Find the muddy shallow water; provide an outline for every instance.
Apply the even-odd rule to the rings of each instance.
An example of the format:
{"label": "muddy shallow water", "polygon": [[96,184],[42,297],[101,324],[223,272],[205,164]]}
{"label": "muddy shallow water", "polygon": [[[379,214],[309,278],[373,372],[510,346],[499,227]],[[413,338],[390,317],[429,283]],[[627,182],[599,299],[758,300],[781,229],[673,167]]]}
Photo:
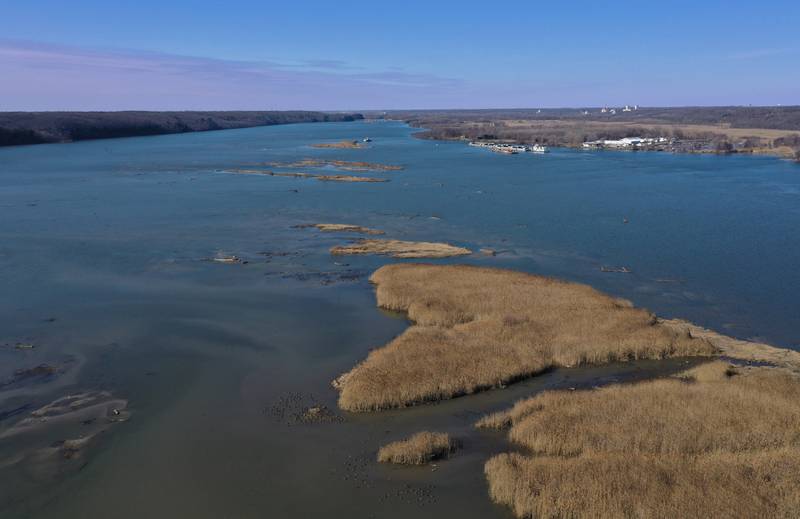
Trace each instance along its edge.
{"label": "muddy shallow water", "polygon": [[[488,246],[499,254],[442,260],[517,268],[588,283],[669,316],[682,317],[740,337],[760,336],[781,346],[798,347],[800,320],[792,304],[800,284],[795,265],[800,264],[800,167],[776,159],[559,151],[543,156],[501,156],[455,143],[420,142],[402,123],[356,123],[297,125],[206,133],[0,149],[0,436],[33,412],[66,395],[106,391],[114,404],[67,424],[46,419],[34,431],[0,438],[0,516],[5,517],[303,517],[322,513],[338,517],[508,517],[510,512],[489,502],[481,467],[489,455],[509,448],[502,433],[473,431],[471,424],[485,412],[499,409],[546,387],[581,387],[666,373],[686,366],[681,360],[555,371],[508,388],[411,409],[356,415],[337,412],[330,380],[407,327],[402,317],[377,310],[367,275],[390,258],[329,256],[328,249],[355,237],[293,226],[319,222],[356,224],[382,230],[392,239],[443,241],[475,250]],[[307,157],[404,165],[403,171],[369,172],[391,180],[381,184],[328,184],[311,179],[225,174],[220,170],[267,162],[293,162]],[[464,442],[464,449],[435,467],[403,468],[375,464],[378,446],[424,428],[449,432]],[[361,150],[313,149],[307,144],[371,136],[375,142]],[[332,411],[321,424],[298,419],[312,405]],[[601,266],[629,266],[631,274],[601,272]],[[232,265],[208,260],[229,254],[243,261]],[[63,442],[89,437],[78,450]]]}

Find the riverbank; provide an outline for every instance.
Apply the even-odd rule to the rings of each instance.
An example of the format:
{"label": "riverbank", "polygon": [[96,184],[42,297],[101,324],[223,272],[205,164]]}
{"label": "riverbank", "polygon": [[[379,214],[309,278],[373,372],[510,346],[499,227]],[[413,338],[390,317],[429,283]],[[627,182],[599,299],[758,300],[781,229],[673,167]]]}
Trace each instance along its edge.
{"label": "riverbank", "polygon": [[[689,108],[641,109],[634,113],[602,113],[585,110],[510,110],[391,112],[386,116],[401,120],[424,131],[415,134],[419,138],[440,140],[493,141],[523,145],[541,145],[581,149],[585,143],[634,137],[664,139],[661,143],[629,148],[644,151],[667,151],[677,153],[728,154],[763,154],[800,161],[800,111],[793,107],[775,107],[780,115],[764,110],[753,110],[754,115],[741,114],[732,118],[728,112],[706,108]],[[728,111],[738,114],[736,107]]]}
{"label": "riverbank", "polygon": [[355,113],[332,113],[305,111],[197,111],[167,112],[121,111],[117,112],[0,112],[0,146],[9,146],[142,136],[208,131],[311,122],[339,122],[361,120],[363,115]]}

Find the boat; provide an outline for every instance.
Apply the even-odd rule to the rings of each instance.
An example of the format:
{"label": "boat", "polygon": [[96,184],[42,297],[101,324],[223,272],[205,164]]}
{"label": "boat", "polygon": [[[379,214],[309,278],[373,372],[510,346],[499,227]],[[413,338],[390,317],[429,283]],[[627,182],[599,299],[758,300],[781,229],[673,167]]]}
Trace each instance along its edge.
{"label": "boat", "polygon": [[538,144],[534,144],[529,150],[530,152],[535,153],[543,154],[544,153],[549,153],[549,149],[546,146]]}
{"label": "boat", "polygon": [[363,139],[363,142],[366,143],[372,142],[372,139],[367,137]]}

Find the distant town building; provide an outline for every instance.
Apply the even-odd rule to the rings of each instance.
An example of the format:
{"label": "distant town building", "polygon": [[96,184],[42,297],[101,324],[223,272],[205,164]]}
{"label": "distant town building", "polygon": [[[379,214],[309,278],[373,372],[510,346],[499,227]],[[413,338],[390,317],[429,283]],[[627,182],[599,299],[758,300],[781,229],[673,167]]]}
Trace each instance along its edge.
{"label": "distant town building", "polygon": [[648,146],[665,145],[670,141],[665,137],[652,138],[632,137],[627,137],[616,140],[600,140],[583,142],[582,147],[585,149],[600,149],[604,148],[621,149],[635,149]]}

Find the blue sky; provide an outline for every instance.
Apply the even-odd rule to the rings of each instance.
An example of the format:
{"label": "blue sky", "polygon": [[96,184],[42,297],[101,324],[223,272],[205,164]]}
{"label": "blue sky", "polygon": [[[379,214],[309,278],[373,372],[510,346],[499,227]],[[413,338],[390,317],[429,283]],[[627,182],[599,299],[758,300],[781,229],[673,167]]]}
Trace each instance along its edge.
{"label": "blue sky", "polygon": [[348,109],[546,107],[636,104],[646,105],[800,104],[800,1],[615,2],[483,2],[213,1],[20,1],[2,0],[0,8],[0,110],[111,109]]}

